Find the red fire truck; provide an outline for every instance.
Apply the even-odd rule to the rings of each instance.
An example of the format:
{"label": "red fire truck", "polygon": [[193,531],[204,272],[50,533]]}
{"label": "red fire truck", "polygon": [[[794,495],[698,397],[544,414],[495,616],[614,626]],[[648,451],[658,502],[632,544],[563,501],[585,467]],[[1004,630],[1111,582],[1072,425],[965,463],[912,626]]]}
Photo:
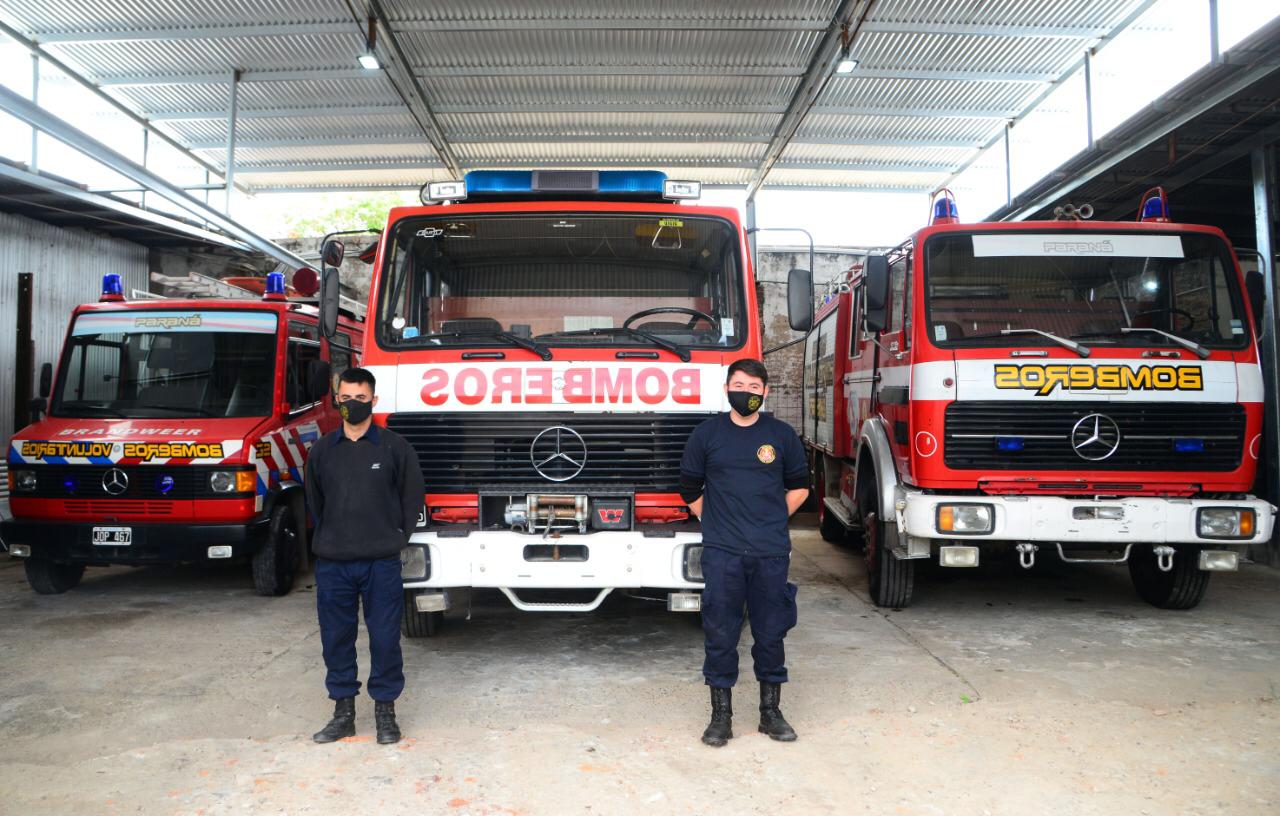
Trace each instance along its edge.
{"label": "red fire truck", "polygon": [[[420,526],[404,556],[407,634],[432,635],[459,588],[497,588],[521,611],[592,611],[615,589],[650,593],[678,612],[699,610],[701,534],[677,492],[679,463],[686,440],[696,424],[724,409],[724,371],[733,360],[762,353],[748,242],[736,210],[690,205],[700,186],[651,171],[477,171],[460,181],[430,184],[422,193],[429,206],[392,209],[376,255],[363,360],[379,380],[376,420],[407,438],[418,451],[428,493]],[[330,313],[328,269],[321,313]]]}
{"label": "red fire truck", "polygon": [[[46,363],[35,409],[47,415],[17,433],[8,448],[11,518],[0,524],[0,533],[11,556],[24,558],[27,580],[38,594],[63,593],[79,583],[87,566],[249,560],[257,592],[280,596],[290,591],[297,567],[305,565],[307,521],[301,484],[307,451],[316,438],[341,423],[329,397],[331,378],[352,364],[352,350],[362,342],[362,324],[341,316],[330,342],[320,336],[316,306],[286,300],[284,274],[272,272],[260,299],[124,300],[118,275],[106,275],[100,302],[78,307],[72,316],[57,373]],[[319,287],[316,272],[301,269],[292,276],[296,290],[313,295]]]}
{"label": "red fire truck", "polygon": [[[932,224],[886,255],[873,255],[841,281],[817,315],[805,344],[803,432],[810,449],[823,536],[837,542],[858,534],[864,544],[872,599],[881,606],[900,607],[911,602],[915,560],[937,558],[942,567],[972,567],[989,555],[1012,549],[1027,569],[1048,552],[1067,563],[1126,563],[1139,596],[1157,607],[1187,609],[1200,602],[1212,571],[1236,569],[1241,548],[1271,538],[1275,508],[1250,494],[1260,453],[1264,396],[1256,339],[1261,300],[1260,276],[1245,279],[1224,234],[1215,228],[1172,223],[1163,190],[1145,195],[1137,222],[1089,222],[1069,210],[1057,221],[960,224],[949,193],[936,200]],[[793,321],[803,326],[812,314],[812,299],[792,297]]]}

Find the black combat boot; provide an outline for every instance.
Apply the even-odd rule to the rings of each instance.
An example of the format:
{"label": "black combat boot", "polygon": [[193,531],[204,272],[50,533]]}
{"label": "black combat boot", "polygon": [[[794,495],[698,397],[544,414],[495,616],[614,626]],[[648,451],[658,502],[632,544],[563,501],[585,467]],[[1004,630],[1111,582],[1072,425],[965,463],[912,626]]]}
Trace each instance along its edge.
{"label": "black combat boot", "polygon": [[354,697],[335,700],[334,716],[323,729],[313,735],[313,740],[318,743],[330,743],[346,737],[355,736],[355,718]]}
{"label": "black combat boot", "polygon": [[711,719],[701,738],[703,743],[710,746],[719,747],[724,746],[732,736],[732,689],[724,688],[710,687],[710,691],[712,711]]}
{"label": "black combat boot", "polygon": [[779,709],[781,684],[761,682],[760,687],[760,711],[761,717],[758,730],[762,733],[767,734],[773,740],[789,742],[798,739],[795,731],[785,719]]}
{"label": "black combat boot", "polygon": [[375,701],[375,720],[377,739],[378,744],[388,744],[397,743],[401,738],[401,733],[396,720],[394,702],[390,701]]}

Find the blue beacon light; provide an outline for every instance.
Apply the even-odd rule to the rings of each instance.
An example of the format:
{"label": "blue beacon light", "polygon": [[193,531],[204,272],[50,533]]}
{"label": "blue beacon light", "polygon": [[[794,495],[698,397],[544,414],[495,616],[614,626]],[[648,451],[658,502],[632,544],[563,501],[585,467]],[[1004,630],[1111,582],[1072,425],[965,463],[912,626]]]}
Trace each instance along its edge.
{"label": "blue beacon light", "polygon": [[101,302],[120,302],[124,300],[121,276],[117,273],[108,273],[103,276],[101,294],[99,300]]}
{"label": "blue beacon light", "polygon": [[284,274],[281,272],[270,272],[266,277],[264,296],[264,300],[286,300]]}

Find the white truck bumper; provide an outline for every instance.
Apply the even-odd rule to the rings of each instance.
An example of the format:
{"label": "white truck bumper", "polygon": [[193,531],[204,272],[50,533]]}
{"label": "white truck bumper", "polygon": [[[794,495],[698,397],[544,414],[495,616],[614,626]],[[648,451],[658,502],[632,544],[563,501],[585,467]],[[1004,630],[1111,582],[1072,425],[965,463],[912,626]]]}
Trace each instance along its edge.
{"label": "white truck bumper", "polygon": [[[927,549],[920,555],[921,544],[933,545],[941,543],[980,544],[983,540],[1071,545],[1192,544],[1210,548],[1237,547],[1270,540],[1277,507],[1251,496],[1236,500],[1135,497],[1112,499],[1077,499],[1053,496],[987,496],[926,494],[909,489],[899,491],[896,501],[897,522],[909,557],[929,557]],[[1198,514],[1204,508],[1245,508],[1254,510],[1256,520],[1253,535],[1247,538],[1216,538],[1199,535]],[[938,530],[938,507],[951,504],[984,504],[993,509],[993,524],[990,533],[961,535]]]}
{"label": "white truck bumper", "polygon": [[[678,593],[697,593],[702,589],[699,559],[702,534],[694,532],[676,533],[669,537],[646,536],[643,532],[602,532],[586,535],[561,537],[558,542],[563,549],[562,560],[547,560],[546,549],[558,540],[508,531],[471,532],[464,537],[427,532],[413,535],[409,547],[425,547],[429,554],[429,575],[424,579],[404,578],[405,589],[497,588],[503,591],[516,607],[529,611],[589,611],[596,607],[612,589],[663,589]],[[514,591],[522,589],[601,589],[594,602],[587,604],[537,604],[521,602]],[[537,560],[529,560],[526,547],[538,547]],[[690,546],[700,548],[689,554]]]}

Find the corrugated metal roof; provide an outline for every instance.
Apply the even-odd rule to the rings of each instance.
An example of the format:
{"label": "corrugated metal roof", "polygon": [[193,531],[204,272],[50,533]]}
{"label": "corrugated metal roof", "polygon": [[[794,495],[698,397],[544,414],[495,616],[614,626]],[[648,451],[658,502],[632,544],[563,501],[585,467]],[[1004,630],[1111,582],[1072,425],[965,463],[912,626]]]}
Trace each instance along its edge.
{"label": "corrugated metal roof", "polygon": [[[1084,52],[1151,0],[805,0],[785,4],[770,0],[575,2],[559,0],[383,0],[377,51],[386,69],[362,73],[355,63],[365,44],[364,5],[335,0],[174,0],[163,4],[133,0],[0,0],[0,15],[125,104],[219,167],[224,162],[230,75],[242,71],[238,93],[237,180],[258,188],[405,187],[437,178],[454,158],[461,169],[509,166],[643,166],[672,169],[712,184],[746,184],[776,155],[765,185],[916,189],[946,177],[938,168],[960,166],[1079,60]],[[861,62],[853,74],[817,77],[822,86],[789,143],[769,146],[784,125],[786,111],[803,92],[805,71],[829,66],[841,22],[855,30],[852,52]]]}

